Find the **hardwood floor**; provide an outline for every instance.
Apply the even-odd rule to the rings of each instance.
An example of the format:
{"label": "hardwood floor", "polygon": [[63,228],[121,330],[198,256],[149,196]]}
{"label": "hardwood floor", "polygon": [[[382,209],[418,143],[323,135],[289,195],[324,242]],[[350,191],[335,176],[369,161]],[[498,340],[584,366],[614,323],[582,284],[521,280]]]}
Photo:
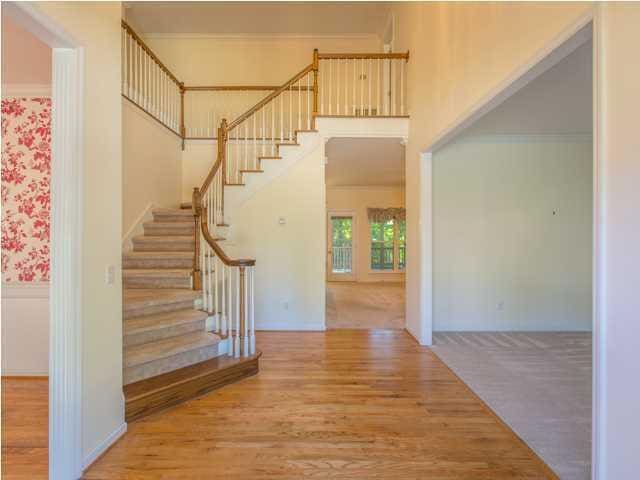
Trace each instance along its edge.
{"label": "hardwood floor", "polygon": [[404,329],[405,321],[405,284],[398,282],[383,282],[371,283],[349,282],[326,282],[326,324],[329,329],[339,328],[358,329]]}
{"label": "hardwood floor", "polygon": [[48,378],[36,378],[2,377],[2,479],[27,479],[31,480],[46,479],[48,474]]}
{"label": "hardwood floor", "polygon": [[428,349],[420,347],[404,331],[334,330],[323,333],[259,332],[258,345],[263,352],[260,374],[165,411],[129,424],[128,433],[85,473],[85,479],[192,479],[196,478],[257,479],[337,478],[344,479],[531,479],[556,478],[522,441],[486,408],[482,402]]}

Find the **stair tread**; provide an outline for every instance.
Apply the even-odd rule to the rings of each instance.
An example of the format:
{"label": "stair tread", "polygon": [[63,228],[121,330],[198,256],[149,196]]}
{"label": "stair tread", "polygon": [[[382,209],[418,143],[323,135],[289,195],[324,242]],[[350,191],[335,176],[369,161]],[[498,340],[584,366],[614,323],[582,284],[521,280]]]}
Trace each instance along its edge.
{"label": "stair tread", "polygon": [[133,241],[154,241],[179,242],[194,242],[194,235],[139,235],[134,237],[133,236]]}
{"label": "stair tread", "polygon": [[215,345],[221,341],[220,337],[212,333],[203,331],[189,333],[152,342],[124,348],[124,367],[129,368],[176,355],[203,347]]}
{"label": "stair tread", "polygon": [[182,222],[171,222],[151,221],[143,223],[143,227],[170,228],[181,229],[189,227],[194,228],[193,215],[188,220],[186,219]]}
{"label": "stair tread", "polygon": [[204,311],[193,309],[180,310],[160,313],[127,319],[124,322],[124,335],[132,335],[184,324],[206,320],[208,315]]}
{"label": "stair tread", "polygon": [[188,289],[123,289],[123,303],[126,310],[141,308],[151,306],[163,305],[188,301],[197,299],[201,296],[201,292]]}
{"label": "stair tread", "polygon": [[190,210],[178,208],[156,208],[152,210],[152,214],[165,215],[182,216],[189,217],[193,217],[193,212]]}
{"label": "stair tread", "polygon": [[184,258],[193,259],[193,252],[177,251],[154,251],[150,252],[146,251],[131,251],[123,254],[123,258],[130,258],[169,259],[186,259]]}
{"label": "stair tread", "polygon": [[168,269],[170,268],[162,269],[150,269],[126,268],[122,270],[123,274],[123,277],[145,277],[164,278],[168,277],[175,278],[181,278],[190,277],[192,273],[192,269]]}

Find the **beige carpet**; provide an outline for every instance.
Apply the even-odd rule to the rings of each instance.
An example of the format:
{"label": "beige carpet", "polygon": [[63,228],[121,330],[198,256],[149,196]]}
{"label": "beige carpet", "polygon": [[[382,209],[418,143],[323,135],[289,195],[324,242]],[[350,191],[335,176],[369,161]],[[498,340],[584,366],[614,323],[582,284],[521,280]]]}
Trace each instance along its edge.
{"label": "beige carpet", "polygon": [[433,351],[525,441],[530,445],[563,480],[586,480],[590,478],[591,426],[591,334],[579,332],[519,333],[442,333],[435,333]]}
{"label": "beige carpet", "polygon": [[340,328],[361,329],[403,329],[405,324],[405,288],[404,283],[393,283],[387,282],[381,283],[331,282],[326,283],[326,327],[332,329]]}

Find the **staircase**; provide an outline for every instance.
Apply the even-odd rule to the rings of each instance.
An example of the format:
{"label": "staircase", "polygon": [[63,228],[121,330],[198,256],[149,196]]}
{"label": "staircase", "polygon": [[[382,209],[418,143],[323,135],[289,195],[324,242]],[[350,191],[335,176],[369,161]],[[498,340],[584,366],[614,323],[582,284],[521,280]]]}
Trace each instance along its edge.
{"label": "staircase", "polygon": [[[378,130],[390,119],[399,119],[407,132],[404,95],[404,79],[409,53],[358,53],[322,54],[314,49],[312,62],[280,86],[185,86],[158,58],[124,20],[122,24],[123,46],[122,95],[183,140],[187,139],[187,125],[193,123],[189,131],[208,139],[214,132],[218,152],[211,151],[212,165],[201,186],[193,188],[192,204],[153,210],[153,220],[143,224],[144,234],[131,239],[132,251],[123,254],[123,377],[125,401],[125,417],[129,421],[256,373],[260,354],[256,349],[254,300],[255,296],[255,258],[232,258],[229,254],[234,246],[220,244],[232,231],[230,225],[247,200],[298,161],[320,148],[322,140],[336,136],[401,136]],[[254,105],[232,112],[230,124],[221,115],[226,102],[211,102],[210,90],[237,96],[228,104],[243,105],[239,96],[249,91],[270,91]],[[187,94],[194,102],[184,102]],[[323,121],[339,123],[323,126]],[[165,85],[160,90],[152,85]]]}
{"label": "staircase", "polygon": [[[193,213],[191,209],[153,209],[153,222],[144,223],[144,234],[132,239],[133,250],[123,255],[123,382],[125,386],[126,416],[129,421],[183,400],[185,387],[194,381],[199,383],[197,392],[202,393],[220,385],[220,377],[229,375],[228,367],[238,368],[234,363],[206,362],[227,352],[224,338],[206,330],[207,313],[198,308],[202,293],[193,289],[192,278],[195,249]],[[257,372],[257,361],[255,367],[239,371],[240,378]],[[196,376],[188,368],[193,366],[200,367]],[[203,371],[211,378],[202,383]],[[171,378],[162,378],[169,374]]]}

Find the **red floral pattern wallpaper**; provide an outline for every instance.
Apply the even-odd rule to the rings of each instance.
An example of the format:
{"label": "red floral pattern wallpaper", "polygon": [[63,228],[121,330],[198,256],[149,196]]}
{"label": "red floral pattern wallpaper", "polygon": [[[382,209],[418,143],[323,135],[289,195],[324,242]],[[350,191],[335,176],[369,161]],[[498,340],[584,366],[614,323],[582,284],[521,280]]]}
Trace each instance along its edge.
{"label": "red floral pattern wallpaper", "polygon": [[2,100],[1,108],[2,118],[2,184],[1,188],[2,208],[2,281],[7,282],[32,282],[49,280],[50,260],[49,248],[50,230],[50,186],[51,164],[51,98],[8,98]]}

